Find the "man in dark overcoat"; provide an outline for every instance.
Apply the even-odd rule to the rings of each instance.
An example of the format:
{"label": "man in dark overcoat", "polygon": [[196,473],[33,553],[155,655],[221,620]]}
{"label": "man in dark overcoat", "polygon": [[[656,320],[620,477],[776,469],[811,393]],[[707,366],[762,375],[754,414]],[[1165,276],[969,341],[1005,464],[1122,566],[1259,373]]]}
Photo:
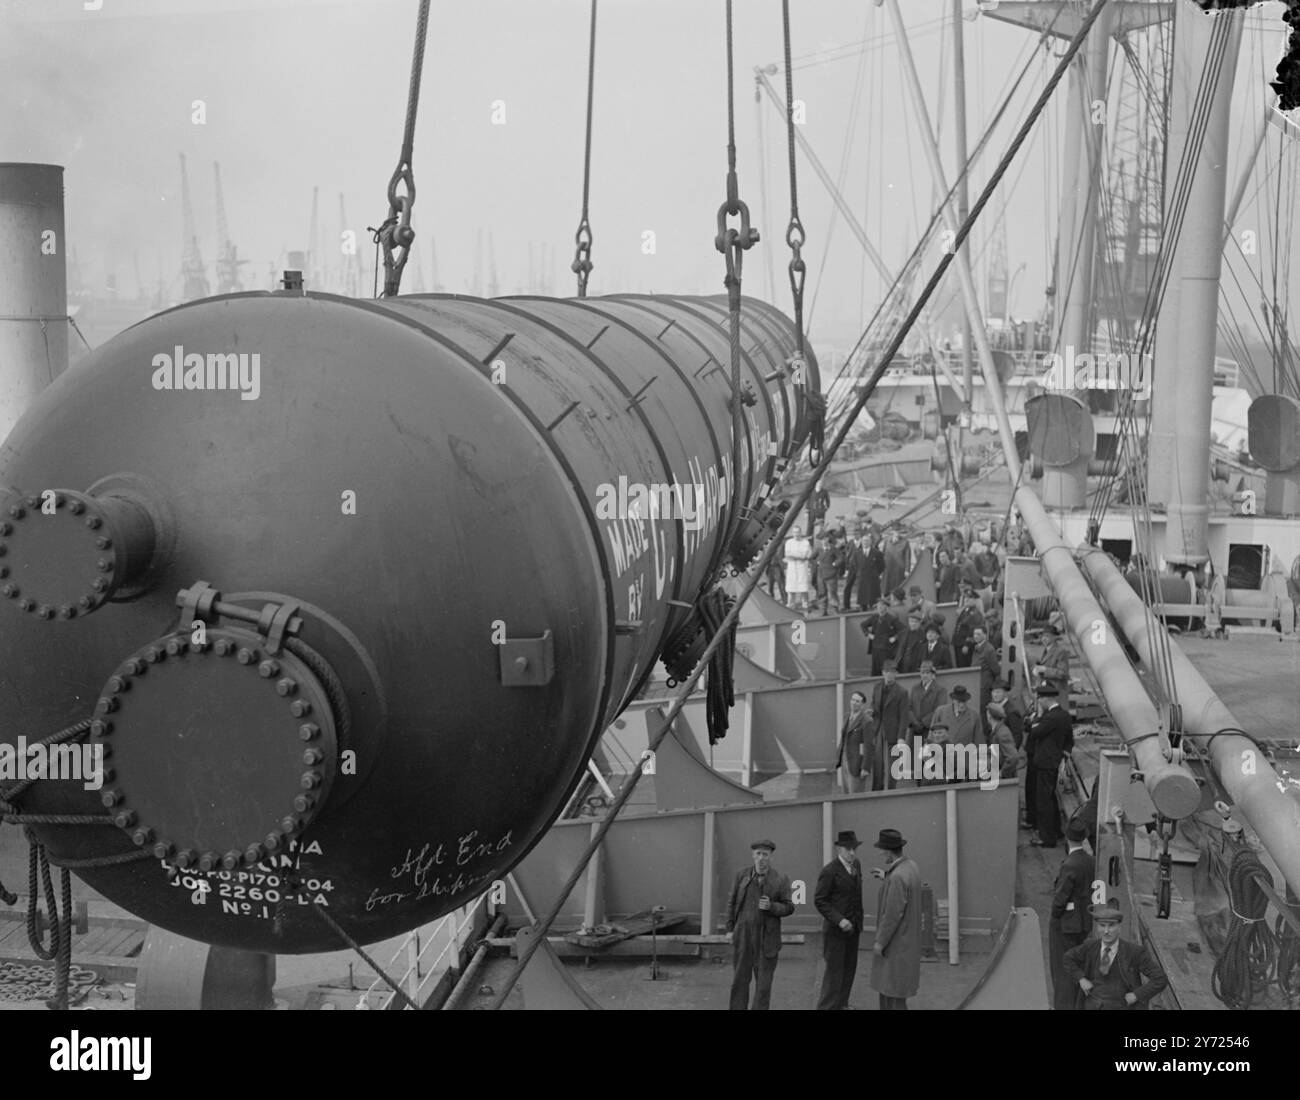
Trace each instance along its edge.
{"label": "man in dark overcoat", "polygon": [[857,968],[859,943],[863,924],[862,874],[857,858],[858,839],[852,829],[839,832],[835,842],[836,856],[819,874],[814,896],[815,907],[823,917],[823,952],[825,968],[817,1009],[822,1010],[841,1010],[847,1007]]}
{"label": "man in dark overcoat", "polygon": [[1056,876],[1049,920],[1049,956],[1054,995],[1054,1010],[1071,1010],[1079,1007],[1079,991],[1064,969],[1064,957],[1067,951],[1086,942],[1092,927],[1089,904],[1095,873],[1095,862],[1086,845],[1087,827],[1081,822],[1072,820],[1065,829],[1069,851]]}
{"label": "man in dark overcoat", "polygon": [[918,993],[921,964],[921,876],[917,863],[903,855],[904,839],[897,829],[883,829],[875,846],[883,852],[886,866],[873,872],[882,880],[878,899],[870,985],[879,993],[881,1010],[907,1009],[906,999]]}

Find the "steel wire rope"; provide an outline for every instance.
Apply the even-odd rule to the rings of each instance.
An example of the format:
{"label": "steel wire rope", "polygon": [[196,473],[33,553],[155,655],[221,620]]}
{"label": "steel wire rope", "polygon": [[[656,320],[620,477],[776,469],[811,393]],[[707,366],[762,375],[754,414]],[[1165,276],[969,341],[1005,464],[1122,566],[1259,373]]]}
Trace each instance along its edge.
{"label": "steel wire rope", "polygon": [[590,29],[588,61],[586,115],[583,168],[582,204],[579,224],[575,233],[575,256],[570,266],[577,279],[577,298],[586,298],[588,280],[593,267],[591,252],[593,240],[589,218],[590,171],[591,163],[593,105],[594,101],[594,69],[596,54],[597,0],[590,0]]}
{"label": "steel wire rope", "polygon": [[[857,350],[872,333],[877,322],[897,306],[896,294],[914,278],[915,268],[928,249],[941,222],[943,209],[954,200],[960,185],[988,144],[1033,64],[1035,58],[1032,53],[969,157],[964,168],[953,181],[942,202],[937,205],[926,228],[875,311],[857,346],[846,358],[839,371],[824,392],[829,394],[849,370]],[[838,404],[832,405],[827,415],[827,425],[832,423],[852,399],[846,392]],[[1058,11],[1051,24],[1040,36],[1040,42],[1045,41],[1060,12]]]}
{"label": "steel wire rope", "polygon": [[[1161,307],[1193,183],[1200,152],[1217,88],[1219,70],[1228,39],[1226,20],[1216,23],[1199,85],[1188,134],[1175,183],[1172,224],[1166,224],[1160,259],[1157,264],[1157,276],[1149,287],[1139,332],[1138,355],[1143,355],[1150,342],[1154,319]],[[1154,538],[1144,480],[1135,474],[1139,454],[1134,413],[1136,405],[1135,391],[1124,391],[1120,421],[1121,453],[1130,452],[1129,461],[1123,465],[1123,475],[1128,486],[1136,544],[1146,546],[1138,573],[1155,658],[1152,671],[1171,702],[1177,702],[1176,682],[1166,618],[1163,612],[1163,596],[1154,562]],[[1093,499],[1093,522],[1098,530],[1115,484],[1120,476],[1120,468],[1112,468],[1103,482],[1104,492]],[[1176,244],[1166,252],[1164,247],[1171,238]],[[1155,607],[1162,608],[1157,621]]]}
{"label": "steel wire rope", "polygon": [[[867,56],[865,52],[861,55],[855,75],[847,122],[841,152],[840,163],[836,178],[836,191],[842,191],[845,182],[853,131],[857,123],[862,97],[860,93]],[[822,251],[822,257],[809,304],[807,326],[810,331],[825,268],[839,215],[839,205],[832,202],[830,220],[825,237],[827,244]],[[868,8],[867,20],[869,25],[873,9]],[[787,58],[786,69],[787,77],[790,72],[789,63]],[[793,152],[791,157],[793,173]]]}
{"label": "steel wire rope", "polygon": [[[1140,481],[1135,475],[1138,463],[1136,435],[1121,431],[1119,451],[1107,472],[1113,477],[1122,476],[1133,508],[1134,542],[1139,552],[1149,557],[1153,551],[1153,537],[1148,521],[1145,542],[1137,519],[1141,501]],[[1119,264],[1115,256],[1114,239],[1108,234],[1103,244],[1102,282],[1107,283],[1120,315],[1120,328],[1126,329],[1128,323],[1119,275]],[[1171,655],[1161,652],[1157,642],[1157,662],[1153,670],[1159,706],[1176,701],[1176,683],[1173,676]],[[1110,192],[1103,180],[1099,181],[1098,196],[1099,220],[1102,225],[1111,225]],[[1146,571],[1142,570],[1138,575],[1149,626],[1156,626],[1150,594],[1153,584],[1149,583]],[[1122,346],[1117,340],[1114,318],[1107,315],[1107,333],[1111,347]],[[1127,389],[1118,388],[1131,379],[1117,379],[1117,392],[1122,404],[1128,393]],[[1153,636],[1164,631],[1151,630]],[[1097,596],[1096,586],[1089,583]],[[1104,163],[1112,163],[1108,155]],[[1162,727],[1165,714],[1161,711]],[[1131,452],[1125,461],[1126,451]]]}
{"label": "steel wire rope", "polygon": [[[421,85],[430,0],[420,0],[414,44],[402,144],[398,163],[388,183],[389,215],[379,227],[368,227],[378,250],[382,249],[385,272],[384,297],[393,297],[399,293],[401,279],[415,235],[410,226],[411,213],[416,195],[412,164],[415,125]],[[405,194],[398,196],[397,189],[400,183],[405,189]],[[376,281],[379,266],[376,262]]]}
{"label": "steel wire rope", "polygon": [[[1195,180],[1196,171],[1217,93],[1223,60],[1231,34],[1231,22],[1226,19],[1215,20],[1207,55],[1207,64],[1202,72],[1201,88],[1204,92],[1204,109],[1193,112],[1193,124],[1188,138],[1196,151],[1196,157],[1187,173],[1186,194],[1181,203],[1178,213],[1177,234],[1181,234],[1183,221]],[[1181,468],[1177,462],[1171,464],[1171,476],[1176,486],[1181,489]],[[1162,307],[1167,286],[1167,279],[1162,286],[1156,308],[1157,314]]]}

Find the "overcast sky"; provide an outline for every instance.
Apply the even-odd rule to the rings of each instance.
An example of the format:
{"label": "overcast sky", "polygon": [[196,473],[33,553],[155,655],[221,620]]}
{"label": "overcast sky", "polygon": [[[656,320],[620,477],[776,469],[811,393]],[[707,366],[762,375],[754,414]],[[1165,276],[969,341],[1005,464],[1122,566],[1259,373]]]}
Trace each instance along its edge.
{"label": "overcast sky", "polygon": [[[187,156],[200,248],[210,269],[216,253],[212,163],[220,160],[231,235],[246,258],[245,287],[264,288],[289,251],[308,245],[312,187],[320,187],[320,248],[337,251],[341,228],[360,232],[386,215],[385,188],[399,151],[417,3],[413,0],[104,0],[100,11],[84,11],[84,0],[0,0],[0,160],[56,163],[66,166],[67,230],[84,279],[96,286],[112,271],[125,295],[161,276],[178,293],[181,228],[178,152]],[[580,205],[588,0],[433,0],[415,149],[417,250],[426,284],[432,282],[430,242],[436,240],[439,281],[463,293],[472,279],[477,231],[491,234],[503,294],[526,284],[529,244],[553,249],[553,293],[573,294],[570,260]],[[591,199],[595,270],[590,291],[712,292],[721,290],[722,260],[711,244],[725,180],[725,60],[722,0],[600,0]],[[904,88],[887,10],[867,0],[794,0],[795,95],[807,103],[803,133],[834,175],[848,146],[844,193],[890,268],[900,265],[928,217],[931,183]],[[736,5],[736,116],[740,188],[765,239],[745,260],[745,290],[768,297],[771,262],[777,304],[789,310],[784,234],[789,206],[783,118],[767,103],[755,105],[753,67],[781,60],[780,0],[740,0]],[[1059,185],[1060,101],[1014,167],[973,240],[981,250],[1003,216],[1009,273],[1014,273],[1012,312],[1029,316],[1041,306]],[[806,231],[813,334],[828,342],[850,341],[881,295],[883,284],[840,219],[832,233],[828,195],[801,156],[799,194]],[[976,14],[974,0],[966,0],[967,104],[972,145],[1034,47],[1035,35]],[[902,0],[933,119],[941,116],[946,171],[953,172],[950,0]],[[1253,138],[1282,33],[1277,2],[1252,13],[1252,27],[1277,26],[1273,36],[1249,32],[1238,77],[1231,181]],[[975,177],[981,186],[1055,61],[1043,50]],[[204,100],[206,124],[191,122],[194,100]],[[505,125],[493,125],[493,103],[504,101]],[[646,230],[655,233],[655,255],[641,252]],[[340,225],[339,194],[346,199],[348,223]]]}

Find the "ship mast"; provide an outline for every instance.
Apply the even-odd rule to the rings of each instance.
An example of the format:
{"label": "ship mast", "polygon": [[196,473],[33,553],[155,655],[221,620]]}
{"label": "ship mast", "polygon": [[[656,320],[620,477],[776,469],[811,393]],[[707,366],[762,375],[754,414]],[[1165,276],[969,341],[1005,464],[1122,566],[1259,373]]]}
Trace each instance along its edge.
{"label": "ship mast", "polygon": [[[1241,20],[1218,14],[1208,15],[1188,0],[1176,0],[1173,70],[1166,158],[1165,233],[1175,249],[1168,288],[1157,323],[1150,427],[1148,437],[1148,500],[1166,506],[1164,558],[1171,562],[1199,565],[1208,559],[1207,534],[1212,397],[1224,225],[1229,111],[1242,30]],[[1190,172],[1190,186],[1180,232],[1170,219],[1179,191],[1174,182]],[[1198,156],[1185,154],[1202,126],[1204,133]],[[1203,80],[1211,82],[1212,97],[1197,96]],[[1199,100],[1203,118],[1192,117]]]}

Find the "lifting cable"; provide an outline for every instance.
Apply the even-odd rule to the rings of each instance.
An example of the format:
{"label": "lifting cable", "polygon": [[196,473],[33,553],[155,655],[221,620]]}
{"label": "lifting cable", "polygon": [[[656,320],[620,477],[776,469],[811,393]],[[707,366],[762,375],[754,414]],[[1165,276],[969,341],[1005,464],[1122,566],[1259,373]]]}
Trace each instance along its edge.
{"label": "lifting cable", "polygon": [[824,445],[826,398],[807,387],[805,342],[803,318],[803,302],[806,268],[801,252],[806,236],[798,211],[795,129],[792,78],[789,0],[782,0],[783,36],[785,71],[788,163],[790,186],[790,218],[786,232],[786,242],[791,251],[788,271],[793,300],[795,353],[788,363],[793,372],[793,384],[804,389],[805,399],[809,406],[809,463],[814,466],[820,464]]}
{"label": "lifting cable", "polygon": [[[727,153],[726,198],[717,211],[715,247],[724,256],[726,272],[724,282],[728,295],[730,354],[730,403],[732,418],[731,470],[729,474],[734,498],[739,502],[743,427],[741,374],[740,321],[743,254],[759,240],[759,232],[751,226],[748,206],[739,198],[736,165],[732,0],[726,1],[727,123]],[[729,538],[739,529],[740,511],[738,506],[729,518]],[[739,228],[728,228],[728,216],[741,218]]]}
{"label": "lifting cable", "polygon": [[[420,0],[410,79],[404,132],[399,161],[389,182],[387,192],[389,207],[388,218],[378,228],[368,227],[378,251],[382,250],[385,275],[383,297],[392,297],[398,295],[403,271],[415,238],[415,233],[410,224],[412,209],[416,194],[412,165],[414,131],[420,91],[430,0]],[[398,195],[398,185],[404,186],[404,194]]]}
{"label": "lifting cable", "polygon": [[586,298],[588,280],[593,267],[591,252],[593,240],[588,215],[590,169],[591,161],[593,105],[597,7],[597,0],[591,0],[586,120],[584,156],[582,205],[579,224],[575,236],[575,257],[570,267],[577,277],[577,298]]}
{"label": "lifting cable", "polygon": [[[682,684],[642,757],[649,760],[669,733],[712,657],[739,616],[740,609],[763,577],[769,562],[798,518],[818,479],[829,467],[852,426],[934,292],[1055,91],[1106,3],[1102,0],[1087,14],[1048,82],[947,249],[898,330],[894,333],[854,402],[854,406],[828,446],[819,466],[814,470],[750,572],[731,607],[709,641],[697,665]],[[645,768],[637,768],[629,777],[560,888],[546,916],[533,924],[536,933],[519,952],[514,966],[506,976],[490,1007],[500,1010],[535,953],[547,940],[547,935],[592,858],[635,789]],[[866,340],[866,331],[858,339],[859,346]]]}

